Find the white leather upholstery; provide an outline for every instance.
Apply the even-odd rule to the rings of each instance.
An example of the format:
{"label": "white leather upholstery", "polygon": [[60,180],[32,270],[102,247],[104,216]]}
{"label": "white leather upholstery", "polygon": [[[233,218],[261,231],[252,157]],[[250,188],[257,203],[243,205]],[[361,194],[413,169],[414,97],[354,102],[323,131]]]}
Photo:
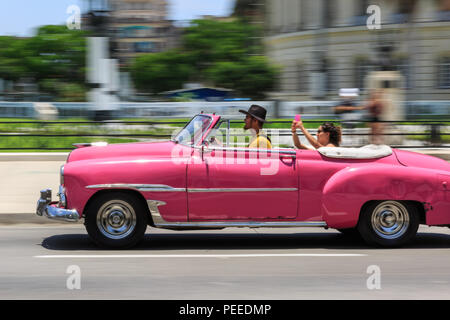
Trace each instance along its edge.
{"label": "white leather upholstery", "polygon": [[380,158],[388,156],[392,154],[392,148],[386,145],[376,145],[372,144],[357,148],[335,147],[322,147],[317,150],[323,155],[327,157],[335,158],[360,159],[369,159]]}

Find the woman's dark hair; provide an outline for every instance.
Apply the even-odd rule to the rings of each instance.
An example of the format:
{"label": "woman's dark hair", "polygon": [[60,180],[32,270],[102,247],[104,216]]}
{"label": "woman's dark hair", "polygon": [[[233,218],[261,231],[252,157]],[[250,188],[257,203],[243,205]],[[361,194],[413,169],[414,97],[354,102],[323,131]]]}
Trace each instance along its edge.
{"label": "woman's dark hair", "polygon": [[337,147],[340,145],[341,141],[341,135],[342,135],[341,131],[341,127],[333,125],[335,124],[331,122],[325,122],[321,125],[323,131],[326,132],[330,133],[329,137],[330,143],[331,143]]}

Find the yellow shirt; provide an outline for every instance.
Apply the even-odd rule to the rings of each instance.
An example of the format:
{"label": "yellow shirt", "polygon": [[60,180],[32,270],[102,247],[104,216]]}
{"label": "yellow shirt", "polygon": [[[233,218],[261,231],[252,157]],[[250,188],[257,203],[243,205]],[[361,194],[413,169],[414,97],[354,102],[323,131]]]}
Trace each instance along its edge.
{"label": "yellow shirt", "polygon": [[269,140],[265,134],[257,134],[257,136],[253,138],[249,145],[249,148],[264,148],[271,149],[272,147],[270,140]]}

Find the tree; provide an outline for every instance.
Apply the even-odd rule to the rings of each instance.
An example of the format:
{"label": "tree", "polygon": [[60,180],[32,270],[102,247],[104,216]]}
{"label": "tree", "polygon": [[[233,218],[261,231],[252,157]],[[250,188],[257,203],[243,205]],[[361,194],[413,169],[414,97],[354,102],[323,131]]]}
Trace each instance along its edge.
{"label": "tree", "polygon": [[237,20],[229,21],[219,21],[218,20],[195,20],[192,25],[185,30],[181,48],[162,53],[144,55],[137,58],[132,67],[132,74],[136,87],[140,90],[148,90],[154,93],[182,88],[183,82],[190,81],[209,83],[235,90],[238,94],[253,98],[263,98],[265,92],[273,88],[277,79],[278,69],[270,65],[266,57],[257,55],[262,53],[263,49],[258,37],[260,30],[254,26]]}
{"label": "tree", "polygon": [[0,78],[7,80],[11,80],[15,81],[26,75],[28,71],[26,67],[23,62],[25,55],[26,40],[12,37],[0,37]]}
{"label": "tree", "polygon": [[200,71],[204,71],[213,63],[219,61],[238,61],[250,54],[255,54],[262,51],[262,47],[255,41],[254,36],[257,32],[257,28],[239,21],[232,21],[228,22],[211,20],[206,19],[204,20],[195,20],[192,26],[187,29],[183,41],[183,50],[193,56],[196,66]]}
{"label": "tree", "polygon": [[264,93],[271,90],[275,87],[279,71],[277,67],[269,65],[266,57],[260,56],[249,56],[237,62],[218,62],[211,67],[208,71],[210,79],[217,85],[220,86],[234,89],[239,95],[256,99],[264,99]]}
{"label": "tree", "polygon": [[70,30],[65,26],[55,26],[52,25],[40,27],[37,32],[37,35],[29,39],[27,45],[27,55],[25,61],[26,66],[38,81],[42,79],[51,78],[62,78],[69,82],[83,83],[85,81],[86,59],[87,49],[86,32],[78,30]]}
{"label": "tree", "polygon": [[[16,81],[25,78],[34,79],[39,85],[41,91],[50,91],[58,99],[69,100],[72,98],[76,101],[84,100],[86,88],[84,88],[86,64],[86,39],[87,33],[79,30],[70,30],[65,26],[58,26],[51,25],[39,27],[35,36],[28,38],[6,37],[0,37],[0,78]],[[49,86],[49,83],[55,83],[55,86]],[[71,90],[66,88],[71,88],[77,90]],[[73,96],[69,93],[73,91]]]}
{"label": "tree", "polygon": [[131,67],[131,75],[137,89],[143,91],[148,91],[152,93],[157,93],[180,88],[184,82],[188,80],[193,71],[189,63],[189,57],[185,54],[180,53],[176,51],[169,51],[167,52],[142,55],[136,58],[135,62]]}

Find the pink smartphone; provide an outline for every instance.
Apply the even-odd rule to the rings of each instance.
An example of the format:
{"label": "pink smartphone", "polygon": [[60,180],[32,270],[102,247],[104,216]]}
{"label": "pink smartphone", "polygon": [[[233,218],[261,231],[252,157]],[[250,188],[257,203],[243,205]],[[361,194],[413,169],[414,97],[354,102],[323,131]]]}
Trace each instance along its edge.
{"label": "pink smartphone", "polygon": [[301,115],[299,114],[298,113],[295,117],[295,121],[297,121],[297,122],[301,120]]}

